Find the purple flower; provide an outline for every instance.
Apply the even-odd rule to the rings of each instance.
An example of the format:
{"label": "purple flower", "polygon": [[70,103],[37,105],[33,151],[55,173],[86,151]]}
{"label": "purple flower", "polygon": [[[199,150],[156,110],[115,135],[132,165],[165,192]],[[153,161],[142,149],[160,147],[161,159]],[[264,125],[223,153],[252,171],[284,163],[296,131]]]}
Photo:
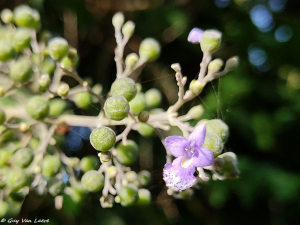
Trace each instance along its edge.
{"label": "purple flower", "polygon": [[188,41],[194,44],[199,44],[203,33],[203,30],[202,30],[198,28],[193,28],[190,32],[188,37]]}
{"label": "purple flower", "polygon": [[182,191],[189,188],[194,185],[196,181],[196,177],[194,177],[195,167],[202,167],[211,165],[214,161],[214,157],[212,151],[206,148],[202,147],[204,143],[206,133],[206,129],[205,124],[200,124],[202,125],[197,126],[187,139],[183,137],[179,136],[170,136],[165,139],[165,143],[167,148],[176,158],[171,164],[167,163],[163,171],[163,178],[166,182],[166,186],[175,190],[176,191]]}

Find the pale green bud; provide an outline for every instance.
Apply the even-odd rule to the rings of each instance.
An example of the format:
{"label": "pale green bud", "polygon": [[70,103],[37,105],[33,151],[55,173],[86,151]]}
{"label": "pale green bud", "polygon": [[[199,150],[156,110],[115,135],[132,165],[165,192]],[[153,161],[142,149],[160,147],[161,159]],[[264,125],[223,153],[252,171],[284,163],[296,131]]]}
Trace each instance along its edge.
{"label": "pale green bud", "polygon": [[101,162],[103,163],[104,162],[109,162],[111,160],[112,156],[111,152],[109,151],[105,152],[102,152],[98,154],[98,158],[99,157]]}
{"label": "pale green bud", "polygon": [[191,108],[187,114],[191,119],[199,119],[203,113],[204,111],[203,107],[201,106],[203,105],[197,105],[199,106],[195,106]]}
{"label": "pale green bud", "polygon": [[19,131],[23,133],[27,132],[30,128],[29,124],[25,122],[21,122],[19,125]]}
{"label": "pale green bud", "polygon": [[128,55],[127,56],[125,60],[125,62],[126,68],[130,68],[130,69],[134,68],[134,67],[139,59],[139,57],[136,53],[132,53]]}
{"label": "pale green bud", "polygon": [[138,118],[140,122],[144,122],[144,123],[148,121],[149,117],[149,113],[147,111],[143,111],[138,114]]}
{"label": "pale green bud", "polygon": [[132,21],[128,21],[123,25],[122,30],[122,32],[124,36],[125,37],[130,38],[133,34],[135,29],[135,25]]}
{"label": "pale green bud", "polygon": [[39,81],[39,85],[44,88],[46,89],[50,86],[51,82],[51,80],[49,74],[42,74],[40,77]]}
{"label": "pale green bud", "polygon": [[57,90],[57,94],[60,96],[67,96],[69,91],[69,85],[67,83],[63,83],[61,84],[60,84]]}
{"label": "pale green bud", "polygon": [[220,46],[221,42],[222,33],[216,30],[206,30],[202,35],[200,43],[201,49],[203,52],[204,53],[212,54],[213,53],[218,50],[219,46]]}
{"label": "pale green bud", "polygon": [[106,175],[111,179],[115,178],[118,172],[117,168],[114,166],[109,166],[106,171]]}
{"label": "pale green bud", "polygon": [[195,95],[199,95],[200,94],[202,90],[205,85],[205,83],[201,82],[198,80],[192,80],[189,87],[190,91]]}
{"label": "pale green bud", "polygon": [[223,60],[219,59],[214,59],[216,60],[211,61],[208,66],[208,72],[209,74],[213,74],[219,71],[223,65],[223,63],[224,65]]}
{"label": "pale green bud", "polygon": [[221,138],[216,134],[214,133],[207,133],[205,137],[205,143],[204,141],[203,147],[205,147],[209,149],[213,152],[214,156],[215,157],[216,157],[221,154],[223,149],[224,145]]}
{"label": "pale green bud", "polygon": [[137,179],[138,178],[136,172],[132,171],[130,171],[126,173],[125,176],[126,180],[130,183],[134,183]]}
{"label": "pale green bud", "polygon": [[233,57],[232,57],[226,61],[225,68],[226,71],[231,71],[235,69],[238,65],[239,61],[239,57],[235,56]]}
{"label": "pale green bud", "polygon": [[147,61],[151,61],[150,62],[155,60],[159,57],[160,53],[160,45],[157,40],[156,40],[152,38],[146,38],[141,42],[139,50],[139,54],[141,58]]}
{"label": "pale green bud", "polygon": [[114,27],[120,27],[118,28],[122,27],[122,26],[124,23],[125,18],[124,20],[124,14],[121,12],[119,12],[115,14],[112,19],[112,23]]}
{"label": "pale green bud", "polygon": [[14,16],[13,12],[9,9],[4,9],[1,13],[1,19],[4,23],[9,24],[7,23],[12,23],[13,21]]}

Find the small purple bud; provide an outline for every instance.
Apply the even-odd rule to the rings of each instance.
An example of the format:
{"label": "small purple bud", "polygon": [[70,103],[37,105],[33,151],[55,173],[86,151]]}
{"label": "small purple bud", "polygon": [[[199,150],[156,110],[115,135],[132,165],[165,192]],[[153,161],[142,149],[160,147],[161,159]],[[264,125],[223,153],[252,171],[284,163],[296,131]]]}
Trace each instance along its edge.
{"label": "small purple bud", "polygon": [[194,44],[199,44],[203,33],[203,30],[202,30],[198,28],[193,28],[190,32],[188,37],[188,41]]}

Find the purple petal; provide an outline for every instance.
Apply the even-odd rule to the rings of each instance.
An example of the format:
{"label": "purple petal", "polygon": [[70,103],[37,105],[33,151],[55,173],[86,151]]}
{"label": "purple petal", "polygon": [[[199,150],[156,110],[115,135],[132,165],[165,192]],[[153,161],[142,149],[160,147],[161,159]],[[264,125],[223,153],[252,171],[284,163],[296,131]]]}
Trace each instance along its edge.
{"label": "purple petal", "polygon": [[178,157],[184,155],[185,151],[185,146],[186,148],[187,141],[184,137],[180,136],[170,136],[165,139],[165,144],[167,148],[171,153],[173,155],[176,157]]}
{"label": "purple petal", "polygon": [[207,148],[201,147],[202,148],[197,148],[193,157],[193,163],[192,163],[194,167],[203,167],[211,165],[214,161],[214,159],[213,152]]}
{"label": "purple petal", "polygon": [[204,144],[205,137],[206,133],[206,129],[205,124],[202,124],[198,125],[195,129],[190,135],[188,139],[188,141],[192,142],[193,141],[195,142],[195,146],[200,147]]}
{"label": "purple petal", "polygon": [[202,30],[198,28],[193,28],[190,32],[188,37],[188,41],[194,44],[199,44],[203,33],[203,30]]}

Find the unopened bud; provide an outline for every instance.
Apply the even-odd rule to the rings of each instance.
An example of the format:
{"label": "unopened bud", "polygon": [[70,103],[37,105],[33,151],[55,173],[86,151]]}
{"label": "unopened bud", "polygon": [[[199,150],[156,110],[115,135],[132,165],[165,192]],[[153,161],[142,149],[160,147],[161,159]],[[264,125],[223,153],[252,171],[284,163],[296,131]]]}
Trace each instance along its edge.
{"label": "unopened bud", "polygon": [[199,95],[200,94],[202,90],[205,85],[206,84],[197,80],[192,80],[189,87],[190,91],[195,95]]}
{"label": "unopened bud", "polygon": [[213,74],[219,71],[223,65],[223,63],[224,65],[223,60],[219,59],[214,59],[216,60],[211,61],[208,66],[208,72],[209,74]]}
{"label": "unopened bud", "polygon": [[39,80],[39,85],[45,89],[46,89],[50,86],[51,82],[51,80],[49,74],[42,74]]}
{"label": "unopened bud", "polygon": [[203,52],[206,53],[211,54],[218,50],[219,46],[220,46],[221,42],[222,33],[216,30],[205,30],[201,38],[200,45]]}
{"label": "unopened bud", "polygon": [[80,161],[80,159],[76,157],[69,157],[69,162],[68,160],[67,165],[71,167],[75,167],[75,166],[79,165]]}
{"label": "unopened bud", "polygon": [[180,64],[179,63],[175,63],[171,65],[171,67],[175,72],[179,72],[181,69]]}
{"label": "unopened bud", "polygon": [[72,47],[70,47],[69,50],[68,54],[68,58],[72,61],[73,64],[77,62],[78,58],[78,54],[76,49]]}
{"label": "unopened bud", "polygon": [[237,68],[239,62],[239,58],[237,56],[233,56],[235,57],[232,57],[226,61],[225,68],[226,71],[231,71],[235,69],[236,69],[236,66]]}
{"label": "unopened bud", "polygon": [[138,118],[140,122],[144,122],[144,123],[148,121],[149,117],[149,113],[147,111],[143,111],[138,114]]}
{"label": "unopened bud", "polygon": [[136,64],[139,59],[139,56],[137,54],[133,53],[132,53],[128,55],[127,56],[125,60],[126,69],[127,68],[128,68],[132,69]]}
{"label": "unopened bud", "polygon": [[112,23],[114,27],[120,27],[118,28],[122,27],[123,23],[124,25],[124,16],[122,12],[119,12],[115,14],[112,19]]}
{"label": "unopened bud", "polygon": [[106,196],[102,196],[100,199],[100,203],[103,208],[111,208],[113,207],[114,199],[115,199],[114,196],[110,195]]}
{"label": "unopened bud", "polygon": [[217,135],[213,133],[207,133],[205,137],[205,141],[203,145],[203,147],[205,147],[209,149],[213,152],[214,156],[215,157],[219,156],[222,152],[224,145],[221,138]]}
{"label": "unopened bud", "polygon": [[12,23],[13,21],[14,16],[13,12],[9,9],[4,9],[1,13],[1,19],[4,23],[9,24],[7,23]]}
{"label": "unopened bud", "polygon": [[69,85],[67,83],[63,83],[61,84],[60,84],[57,90],[57,94],[60,96],[67,96],[69,91]]}
{"label": "unopened bud", "polygon": [[104,162],[109,162],[111,160],[112,156],[111,152],[109,151],[105,152],[102,152],[98,154],[99,157],[101,162],[103,163]]}
{"label": "unopened bud", "polygon": [[106,171],[106,175],[111,179],[115,178],[118,172],[117,168],[114,166],[109,166]]}
{"label": "unopened bud", "polygon": [[200,105],[196,106],[195,106],[191,108],[187,114],[191,119],[196,119],[200,118],[204,111],[203,107]]}
{"label": "unopened bud", "polygon": [[130,183],[132,183],[136,181],[137,180],[137,176],[136,172],[132,171],[130,171],[126,173],[125,176],[126,180]]}
{"label": "unopened bud", "polygon": [[160,53],[160,45],[157,40],[156,40],[152,38],[145,38],[141,43],[139,49],[139,54],[141,58],[147,61],[153,61],[157,59],[159,57]]}
{"label": "unopened bud", "polygon": [[27,132],[30,128],[29,124],[25,122],[21,122],[19,125],[19,131],[23,133]]}
{"label": "unopened bud", "polygon": [[135,28],[135,24],[131,21],[127,21],[122,28],[122,32],[124,36],[125,37],[129,38],[133,35]]}
{"label": "unopened bud", "polygon": [[227,125],[222,120],[218,119],[212,119],[214,120],[209,120],[203,123],[207,124],[206,125],[206,133],[214,133],[220,137],[224,143],[225,143],[229,135],[229,129]]}

